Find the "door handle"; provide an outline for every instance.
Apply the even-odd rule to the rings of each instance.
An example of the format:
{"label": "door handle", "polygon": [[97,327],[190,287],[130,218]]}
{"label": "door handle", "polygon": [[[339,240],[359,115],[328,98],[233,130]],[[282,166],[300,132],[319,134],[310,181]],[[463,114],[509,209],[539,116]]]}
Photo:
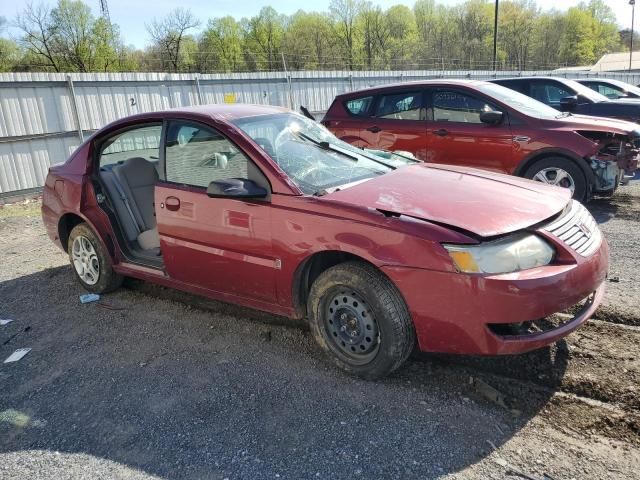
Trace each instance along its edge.
{"label": "door handle", "polygon": [[448,130],[444,129],[439,129],[437,130],[433,130],[432,133],[438,136],[442,136],[440,137],[446,136],[449,134]]}
{"label": "door handle", "polygon": [[366,130],[373,133],[377,133],[383,130],[381,128],[377,126],[373,126],[366,129]]}
{"label": "door handle", "polygon": [[167,209],[171,211],[175,211],[179,210],[180,206],[180,202],[179,198],[172,196],[170,196],[165,199],[164,205],[165,204]]}

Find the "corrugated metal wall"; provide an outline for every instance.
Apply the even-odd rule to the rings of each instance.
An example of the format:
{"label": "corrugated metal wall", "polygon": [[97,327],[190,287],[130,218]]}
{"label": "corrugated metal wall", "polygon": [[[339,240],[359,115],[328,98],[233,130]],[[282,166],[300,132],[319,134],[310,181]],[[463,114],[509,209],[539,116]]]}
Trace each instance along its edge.
{"label": "corrugated metal wall", "polygon": [[[42,186],[49,166],[66,160],[87,133],[100,128],[111,121],[136,113],[200,104],[229,102],[280,105],[297,109],[301,104],[317,113],[327,109],[335,95],[356,89],[389,83],[436,78],[463,78],[478,79],[522,75],[552,75],[552,72],[432,71],[297,71],[293,72],[266,72],[222,74],[106,73],[80,74],[48,73],[0,73],[0,195]],[[640,83],[640,73],[605,75],[610,78],[615,78],[635,84]],[[585,77],[585,72],[562,72],[563,77]]]}

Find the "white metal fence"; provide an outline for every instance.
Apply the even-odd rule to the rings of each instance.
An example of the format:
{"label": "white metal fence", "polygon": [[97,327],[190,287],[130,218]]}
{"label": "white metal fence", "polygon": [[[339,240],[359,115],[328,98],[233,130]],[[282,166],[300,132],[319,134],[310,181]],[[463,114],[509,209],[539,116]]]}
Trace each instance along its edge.
{"label": "white metal fence", "polygon": [[216,103],[246,103],[280,105],[296,109],[302,104],[312,111],[325,111],[337,94],[381,84],[440,78],[466,78],[473,79],[533,75],[553,75],[571,78],[593,76],[615,78],[635,84],[640,83],[640,73],[606,74],[601,73],[575,72],[452,71],[429,70],[425,71],[307,71],[193,75],[189,74],[142,73],[90,74],[36,73],[0,73],[0,197],[42,187],[49,165],[64,161],[89,133],[115,120],[132,114],[183,106]]}

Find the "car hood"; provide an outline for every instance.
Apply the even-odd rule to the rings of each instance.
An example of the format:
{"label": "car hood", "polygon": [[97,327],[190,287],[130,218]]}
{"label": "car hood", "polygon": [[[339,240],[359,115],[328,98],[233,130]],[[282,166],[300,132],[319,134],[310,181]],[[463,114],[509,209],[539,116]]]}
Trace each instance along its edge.
{"label": "car hood", "polygon": [[586,115],[573,114],[569,116],[560,118],[553,121],[554,123],[559,122],[570,128],[578,130],[586,130],[609,131],[620,134],[635,136],[640,136],[640,132],[638,124],[625,120],[613,118],[601,117]]}
{"label": "car hood", "polygon": [[461,229],[482,237],[490,237],[516,231],[541,222],[560,212],[570,200],[569,190],[515,177],[469,168],[421,163],[401,168],[384,175],[326,195],[325,199],[376,209],[386,212],[408,216]]}

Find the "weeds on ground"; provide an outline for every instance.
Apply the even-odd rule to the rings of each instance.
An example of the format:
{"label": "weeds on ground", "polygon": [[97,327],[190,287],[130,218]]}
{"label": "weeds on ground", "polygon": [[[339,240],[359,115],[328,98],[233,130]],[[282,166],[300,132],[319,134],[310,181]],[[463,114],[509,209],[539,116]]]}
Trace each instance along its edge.
{"label": "weeds on ground", "polygon": [[35,217],[40,216],[41,204],[41,198],[36,199],[31,199],[16,203],[10,204],[0,204],[0,219],[20,217]]}

